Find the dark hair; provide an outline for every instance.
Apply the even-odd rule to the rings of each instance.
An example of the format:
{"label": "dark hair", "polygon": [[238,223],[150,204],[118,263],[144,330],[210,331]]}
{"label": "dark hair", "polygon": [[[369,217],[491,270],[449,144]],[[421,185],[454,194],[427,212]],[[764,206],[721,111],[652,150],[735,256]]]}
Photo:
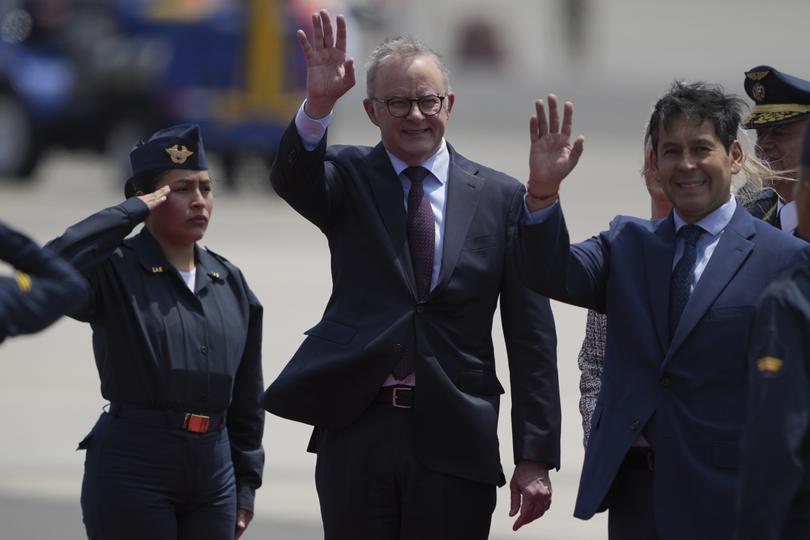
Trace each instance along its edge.
{"label": "dark hair", "polygon": [[160,170],[150,171],[139,174],[132,177],[125,183],[125,197],[128,198],[135,196],[139,192],[146,194],[155,191],[156,186],[164,174],[169,169],[162,169]]}
{"label": "dark hair", "polygon": [[656,104],[650,119],[649,128],[653,149],[657,154],[660,128],[669,129],[675,119],[683,117],[701,122],[712,121],[716,136],[721,140],[727,153],[736,138],[745,102],[734,94],[726,94],[721,86],[708,84],[704,82],[687,83],[680,81],[675,81],[667,94],[660,98]]}

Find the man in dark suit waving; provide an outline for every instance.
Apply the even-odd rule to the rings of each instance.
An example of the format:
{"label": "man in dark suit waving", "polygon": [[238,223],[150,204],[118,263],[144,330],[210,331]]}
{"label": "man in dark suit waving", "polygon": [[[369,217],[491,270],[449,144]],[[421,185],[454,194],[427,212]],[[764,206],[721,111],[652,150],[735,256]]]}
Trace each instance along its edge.
{"label": "man in dark suit waving", "polygon": [[675,210],[658,222],[617,216],[606,233],[571,246],[558,194],[561,181],[573,169],[583,149],[583,138],[570,142],[573,105],[566,102],[560,125],[555,97],[550,96],[548,121],[542,100],[532,121],[530,171],[525,222],[520,235],[521,277],[535,289],[556,299],[607,313],[608,323],[602,388],[592,418],[592,429],[583,468],[574,516],[587,519],[600,509],[609,508],[609,536],[613,539],[705,539],[732,537],[740,436],[747,409],[746,354],[754,305],[765,287],[789,263],[805,257],[806,244],[750,216],[730,193],[731,177],[740,170],[744,155],[737,136],[741,113],[741,101],[710,85],[678,83],[657,103],[649,124],[654,153],[653,168]]}
{"label": "man in dark suit waving", "polygon": [[346,23],[339,15],[335,33],[326,11],[313,15],[314,35],[311,43],[302,30],[297,34],[308,63],[307,99],[283,138],[270,178],[278,194],[326,235],[331,250],[333,289],[323,317],[264,396],[265,408],[272,413],[316,426],[312,446],[318,454],[316,480],[327,539],[487,539],[497,486],[504,484],[496,431],[501,385],[496,376],[491,321],[499,301],[510,370],[515,471],[511,481],[513,516],[520,510],[515,529],[537,518],[549,507],[551,494],[548,469],[559,464],[559,394],[556,366],[556,337],[548,300],[520,286],[511,254],[526,191],[518,181],[466,159],[445,142],[444,133],[455,100],[442,62],[427,46],[406,37],[387,40],[374,51],[368,64],[366,114],[380,130],[382,142],[373,148],[352,146],[326,147],[325,131],[335,102],[355,84],[353,60],[346,57]]}

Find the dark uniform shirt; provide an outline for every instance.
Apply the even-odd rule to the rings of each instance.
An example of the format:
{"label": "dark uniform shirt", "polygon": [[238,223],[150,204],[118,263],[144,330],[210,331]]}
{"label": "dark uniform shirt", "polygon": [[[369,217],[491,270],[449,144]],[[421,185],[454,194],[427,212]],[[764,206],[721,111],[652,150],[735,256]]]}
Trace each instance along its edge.
{"label": "dark uniform shirt", "polygon": [[756,315],[750,357],[750,414],[743,437],[738,514],[738,538],[754,540],[785,539],[810,539],[810,269],[803,267],[793,271],[789,276],[770,285],[763,296]]}
{"label": "dark uniform shirt", "polygon": [[83,304],[87,297],[87,285],[81,275],[66,262],[48,249],[41,249],[31,240],[22,234],[0,223],[0,259],[9,263],[18,271],[15,278],[4,277],[0,279],[0,343],[6,337],[35,332],[44,328],[70,309]]}
{"label": "dark uniform shirt", "polygon": [[69,228],[64,235],[51,243],[52,248],[69,260],[86,276],[91,288],[90,302],[72,317],[91,323],[96,364],[100,375],[102,396],[112,402],[157,409],[205,414],[227,411],[227,424],[237,485],[238,507],[253,511],[254,490],[261,484],[264,455],[261,443],[263,433],[264,413],[259,401],[263,388],[261,355],[262,307],[247,285],[240,270],[218,255],[196,246],[196,285],[193,293],[164,255],[158,243],[145,227],[133,238],[124,238],[150,214],[147,206],[136,197],[119,205],[106,209]]}
{"label": "dark uniform shirt", "polygon": [[771,188],[764,188],[749,199],[743,201],[745,207],[751,215],[768,223],[777,228],[781,228],[778,204],[779,197],[776,191]]}

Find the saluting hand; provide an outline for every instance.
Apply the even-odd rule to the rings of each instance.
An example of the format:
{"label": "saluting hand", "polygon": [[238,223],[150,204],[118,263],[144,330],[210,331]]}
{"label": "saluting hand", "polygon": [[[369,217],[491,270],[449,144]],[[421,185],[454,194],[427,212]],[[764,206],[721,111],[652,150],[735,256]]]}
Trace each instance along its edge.
{"label": "saluting hand", "polygon": [[154,192],[138,196],[138,198],[144,202],[151,211],[165,202],[171,190],[168,185],[162,187]]}
{"label": "saluting hand", "polygon": [[329,114],[337,100],[355,85],[354,59],[346,57],[346,21],[342,15],[337,16],[337,33],[335,38],[330,17],[326,9],[312,15],[313,29],[313,38],[311,44],[303,30],[297,30],[297,37],[306,59],[307,65],[307,101],[305,108],[307,114],[314,118],[320,118]]}
{"label": "saluting hand", "polygon": [[560,126],[556,96],[548,95],[548,122],[547,120],[543,100],[536,100],[536,115],[530,118],[530,139],[531,143],[529,160],[530,172],[528,184],[527,206],[531,212],[550,205],[556,200],[560,184],[576,165],[583,150],[584,137],[580,135],[572,144],[570,140],[573,114],[573,103],[565,102],[562,126]]}

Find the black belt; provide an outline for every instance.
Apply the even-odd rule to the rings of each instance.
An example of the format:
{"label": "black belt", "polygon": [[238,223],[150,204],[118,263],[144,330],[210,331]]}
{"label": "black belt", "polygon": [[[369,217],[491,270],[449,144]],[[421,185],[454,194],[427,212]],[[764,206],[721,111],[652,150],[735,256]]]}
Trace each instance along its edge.
{"label": "black belt", "polygon": [[136,422],[150,425],[166,427],[198,433],[204,433],[222,429],[226,422],[226,412],[201,414],[195,413],[153,409],[128,404],[110,403],[110,413],[115,417],[128,419]]}
{"label": "black belt", "polygon": [[633,446],[628,451],[621,466],[634,469],[641,469],[650,471],[654,471],[654,453],[652,449],[648,447]]}
{"label": "black belt", "polygon": [[414,387],[408,386],[387,386],[381,388],[375,401],[380,404],[385,404],[395,408],[408,409],[413,408],[415,400],[415,391]]}

